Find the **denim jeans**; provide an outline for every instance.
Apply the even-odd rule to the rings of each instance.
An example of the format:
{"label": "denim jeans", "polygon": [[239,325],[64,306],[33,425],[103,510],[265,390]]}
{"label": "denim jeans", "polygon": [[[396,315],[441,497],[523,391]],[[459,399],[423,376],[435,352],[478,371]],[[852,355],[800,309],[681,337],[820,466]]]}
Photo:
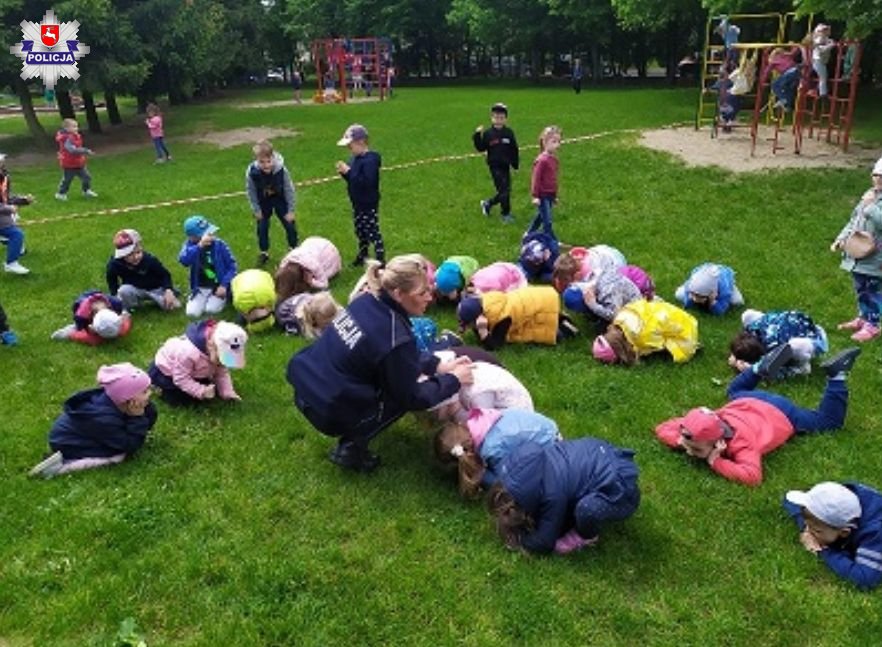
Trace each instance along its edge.
{"label": "denim jeans", "polygon": [[170,154],[167,148],[164,143],[164,137],[156,137],[152,140],[154,145],[158,159],[170,158]]}
{"label": "denim jeans", "polygon": [[852,272],[853,285],[857,296],[859,312],[861,318],[875,326],[880,326],[880,313],[882,313],[882,278],[856,272]]}
{"label": "denim jeans", "polygon": [[727,392],[730,401],[742,398],[754,398],[765,402],[774,406],[784,414],[793,426],[797,433],[813,432],[838,429],[842,427],[846,415],[848,399],[848,389],[845,381],[840,379],[828,379],[823,396],[816,411],[799,407],[786,397],[761,390],[754,390],[761,378],[750,368],[743,371],[730,382]]}
{"label": "denim jeans", "polygon": [[526,233],[531,233],[541,228],[543,232],[556,239],[557,238],[553,230],[552,223],[552,209],[554,201],[554,197],[540,197],[536,215],[535,215]]}
{"label": "denim jeans", "polygon": [[6,243],[7,247],[7,263],[12,263],[18,260],[22,252],[24,241],[24,234],[21,229],[14,225],[0,229],[0,236],[5,237],[7,241]]}

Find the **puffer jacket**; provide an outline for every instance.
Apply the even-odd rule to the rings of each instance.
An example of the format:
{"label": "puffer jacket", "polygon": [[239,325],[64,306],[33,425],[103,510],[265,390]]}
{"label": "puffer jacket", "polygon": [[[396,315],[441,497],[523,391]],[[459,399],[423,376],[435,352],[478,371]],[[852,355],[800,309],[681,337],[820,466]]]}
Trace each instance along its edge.
{"label": "puffer jacket", "polygon": [[666,349],[671,355],[675,364],[687,361],[693,357],[698,347],[698,322],[694,317],[682,309],[665,302],[640,300],[629,303],[619,310],[612,322],[622,329],[628,342],[632,344],[639,356],[643,356]]}
{"label": "puffer jacket", "polygon": [[208,385],[200,381],[206,381],[215,385],[218,397],[225,399],[234,399],[238,397],[235,391],[228,371],[224,366],[211,362],[207,348],[207,338],[213,333],[215,322],[210,319],[189,324],[184,335],[168,339],[155,354],[154,363],[161,372],[172,380],[177,388],[196,399],[204,399]]}
{"label": "puffer jacket", "polygon": [[471,278],[471,284],[478,293],[493,291],[506,292],[528,286],[527,279],[523,272],[516,264],[507,262],[495,262],[476,271]]}
{"label": "puffer jacket", "polygon": [[342,263],[341,255],[335,245],[328,239],[315,236],[310,236],[294,249],[290,251],[280,262],[280,269],[291,264],[298,264],[310,273],[309,284],[314,289],[323,290],[328,288],[329,281],[341,271]]}
{"label": "puffer jacket", "polygon": [[490,331],[503,320],[510,317],[511,325],[506,336],[506,341],[516,343],[527,343],[532,342],[551,345],[556,344],[556,339],[560,309],[560,297],[554,288],[549,286],[530,286],[507,293],[499,292],[488,292],[481,296],[483,313],[487,318]]}
{"label": "puffer jacket", "polygon": [[[232,297],[233,305],[237,312],[243,315],[256,308],[266,308],[272,313],[275,302],[275,285],[272,275],[262,270],[256,269],[250,269],[237,274],[231,282]],[[275,323],[274,315],[255,322],[246,324],[248,331],[258,332],[272,328]]]}

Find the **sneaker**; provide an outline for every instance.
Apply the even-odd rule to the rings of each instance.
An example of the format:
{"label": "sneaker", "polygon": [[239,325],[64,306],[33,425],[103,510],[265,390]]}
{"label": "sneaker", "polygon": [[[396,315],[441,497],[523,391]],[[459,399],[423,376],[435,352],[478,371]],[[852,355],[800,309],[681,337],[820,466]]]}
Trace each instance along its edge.
{"label": "sneaker", "polygon": [[21,275],[29,274],[30,270],[29,270],[17,261],[12,262],[4,264],[4,271],[10,273]]}
{"label": "sneaker", "polygon": [[258,267],[264,266],[268,262],[270,257],[268,252],[260,252],[258,256],[257,263]]}
{"label": "sneaker", "polygon": [[502,218],[503,223],[510,224],[514,223],[515,221],[514,217],[510,214],[504,214],[503,213]]}
{"label": "sneaker", "polygon": [[364,265],[365,261],[364,257],[358,256],[352,261],[353,262],[349,265],[354,268],[361,267]]}
{"label": "sneaker", "polygon": [[561,316],[559,323],[559,329],[563,338],[571,338],[576,336],[580,333],[578,328],[567,316]]}
{"label": "sneaker", "polygon": [[841,351],[824,362],[820,365],[828,377],[834,377],[840,373],[846,373],[851,370],[856,359],[863,350],[858,347],[853,347]]}
{"label": "sneaker", "polygon": [[793,357],[793,351],[789,344],[783,344],[764,355],[754,366],[755,373],[767,379],[772,380],[776,379],[781,370]]}
{"label": "sneaker", "polygon": [[867,322],[865,322],[862,328],[856,332],[850,338],[855,341],[862,342],[870,341],[880,335],[880,327]]}
{"label": "sneaker", "polygon": [[842,330],[858,331],[864,326],[865,322],[860,316],[852,320],[838,324],[837,329]]}
{"label": "sneaker", "polygon": [[63,193],[57,193],[56,192],[55,197],[56,200],[65,201],[68,199],[67,194]]}
{"label": "sneaker", "polygon": [[154,162],[155,165],[162,164],[163,164],[166,162],[165,158],[156,158]]}
{"label": "sneaker", "polygon": [[75,324],[70,324],[53,332],[50,337],[53,340],[65,340],[69,339],[71,335],[76,329]]}
{"label": "sneaker", "polygon": [[57,475],[63,463],[63,457],[61,451],[56,451],[34,466],[29,472],[29,477],[35,478],[40,477],[46,479],[50,479]]}
{"label": "sneaker", "polygon": [[11,330],[7,330],[0,334],[0,344],[4,345],[11,346],[17,345],[18,341],[17,335]]}
{"label": "sneaker", "polygon": [[349,442],[341,443],[330,452],[329,457],[330,461],[342,468],[365,473],[369,473],[375,470],[379,466],[381,462],[380,458],[366,449],[360,448],[353,443]]}
{"label": "sneaker", "polygon": [[91,198],[97,198],[98,194],[92,190],[90,188],[89,190],[85,190],[83,193],[84,197]]}
{"label": "sneaker", "polygon": [[461,337],[452,331],[445,329],[440,333],[438,340],[440,342],[446,342],[450,347],[461,346],[465,343]]}
{"label": "sneaker", "polygon": [[489,217],[491,205],[487,200],[481,200],[480,202],[481,212],[485,217]]}

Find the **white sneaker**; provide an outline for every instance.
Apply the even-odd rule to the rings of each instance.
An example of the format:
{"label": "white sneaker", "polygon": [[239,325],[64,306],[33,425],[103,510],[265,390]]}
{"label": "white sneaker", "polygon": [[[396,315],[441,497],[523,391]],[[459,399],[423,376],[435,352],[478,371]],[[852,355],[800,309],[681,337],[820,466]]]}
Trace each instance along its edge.
{"label": "white sneaker", "polygon": [[29,477],[41,477],[45,479],[50,479],[57,475],[63,463],[63,457],[61,451],[56,451],[32,468],[29,472]]}
{"label": "white sneaker", "polygon": [[75,324],[69,324],[61,328],[52,333],[50,337],[53,340],[64,340],[69,339],[71,335],[76,329]]}
{"label": "white sneaker", "polygon": [[23,266],[17,261],[12,262],[4,264],[4,269],[6,272],[20,275],[24,275],[29,274],[30,270]]}
{"label": "white sneaker", "polygon": [[55,195],[55,199],[62,201],[66,201],[68,199],[67,194],[57,193]]}
{"label": "white sneaker", "polygon": [[83,195],[88,198],[97,198],[98,194],[92,190],[90,189],[83,192]]}

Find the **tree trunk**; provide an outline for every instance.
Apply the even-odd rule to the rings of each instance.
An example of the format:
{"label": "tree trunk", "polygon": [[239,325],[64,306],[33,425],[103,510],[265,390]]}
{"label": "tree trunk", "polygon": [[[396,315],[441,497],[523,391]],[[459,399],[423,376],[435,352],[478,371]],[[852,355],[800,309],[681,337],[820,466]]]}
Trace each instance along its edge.
{"label": "tree trunk", "polygon": [[599,45],[597,40],[593,39],[590,44],[591,67],[592,71],[592,83],[596,85],[600,83],[603,73],[601,62]]}
{"label": "tree trunk", "polygon": [[122,121],[116,100],[115,92],[105,90],[104,95],[107,113],[109,120],[112,125],[118,125],[122,124]]}
{"label": "tree trunk", "polygon": [[56,100],[59,113],[62,118],[68,118],[73,119],[77,117],[74,110],[69,90],[56,90]]}
{"label": "tree trunk", "polygon": [[82,93],[85,111],[89,132],[93,134],[100,134],[102,131],[94,100],[93,92],[84,90]]}
{"label": "tree trunk", "polygon": [[23,115],[32,138],[39,144],[48,146],[50,140],[48,135],[43,127],[40,123],[34,110],[30,91],[27,84],[20,76],[16,75],[14,83],[15,90],[19,97]]}

